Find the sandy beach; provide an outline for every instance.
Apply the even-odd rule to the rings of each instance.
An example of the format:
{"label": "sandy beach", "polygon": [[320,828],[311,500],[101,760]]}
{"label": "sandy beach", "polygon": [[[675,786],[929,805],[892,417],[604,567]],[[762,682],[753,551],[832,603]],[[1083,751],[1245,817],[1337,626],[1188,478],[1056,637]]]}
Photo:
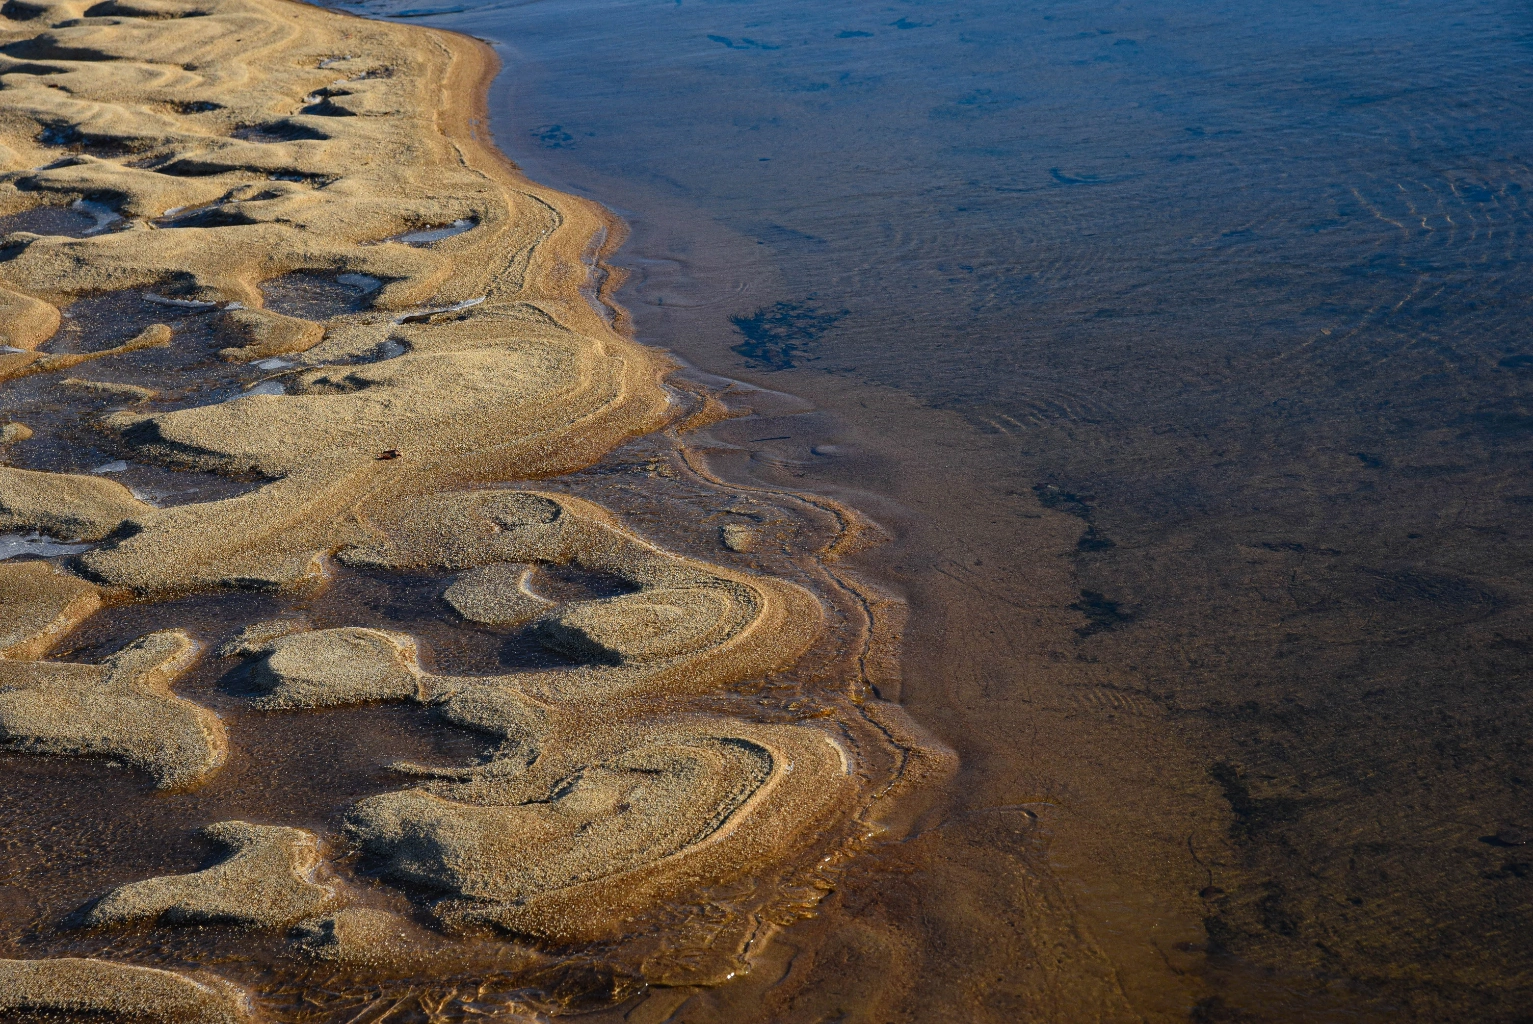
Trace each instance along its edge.
{"label": "sandy beach", "polygon": [[950,771],[950,757],[879,693],[895,693],[901,607],[839,563],[882,536],[873,522],[828,498],[720,481],[685,446],[689,432],[767,407],[779,397],[742,386],[722,395],[632,339],[602,259],[622,240],[622,226],[595,204],[529,182],[487,140],[482,103],[498,62],[483,43],[435,30],[374,22],[279,0],[14,3],[0,20],[0,485],[0,741],[13,782],[0,818],[12,834],[56,837],[9,852],[0,909],[0,1008],[7,1013],[107,1013],[164,1021],[478,1019],[619,1003],[648,984],[706,987],[750,970],[779,929],[812,912],[842,865],[904,813],[909,794]]}

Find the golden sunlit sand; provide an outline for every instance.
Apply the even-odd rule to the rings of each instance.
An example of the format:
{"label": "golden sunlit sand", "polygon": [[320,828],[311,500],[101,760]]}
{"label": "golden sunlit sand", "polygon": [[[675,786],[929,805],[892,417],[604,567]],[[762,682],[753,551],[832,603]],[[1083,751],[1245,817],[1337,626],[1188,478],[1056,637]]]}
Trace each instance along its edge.
{"label": "golden sunlit sand", "polygon": [[[846,848],[877,793],[892,793],[911,763],[894,708],[858,711],[862,683],[803,720],[748,721],[710,700],[736,685],[790,669],[834,628],[851,637],[857,671],[888,662],[888,629],[879,632],[869,596],[834,576],[825,595],[770,573],[723,567],[651,544],[594,501],[550,491],[507,488],[586,467],[688,411],[662,381],[671,364],[612,326],[611,310],[588,301],[588,261],[614,235],[608,216],[589,203],[530,184],[488,145],[472,115],[494,62],[479,43],[424,29],[374,23],[277,0],[10,4],[0,21],[0,216],[88,201],[121,215],[76,237],[16,231],[0,238],[0,388],[51,374],[62,394],[97,403],[90,420],[125,461],[249,482],[242,494],[170,505],[101,474],[0,466],[0,530],[89,548],[58,563],[0,562],[0,741],[11,751],[116,758],[173,793],[202,787],[243,753],[239,735],[210,709],[172,692],[198,658],[229,658],[252,713],[320,714],[383,701],[427,708],[441,725],[484,736],[489,751],[470,764],[434,766],[397,762],[398,788],[357,801],[336,825],[339,847],[283,822],[207,821],[223,859],[190,873],[143,876],[100,895],[70,926],[96,933],[194,925],[282,935],[278,958],[296,964],[339,961],[368,974],[496,963],[504,936],[557,944],[621,940],[640,920]],[[448,573],[440,608],[467,626],[523,629],[553,665],[482,675],[434,671],[412,634],[360,624],[312,630],[304,619],[245,622],[218,639],[162,627],[126,644],[101,663],[39,659],[101,608],[231,592],[322,593],[336,573]],[[0,961],[0,1008],[135,1013],[149,1020],[241,1020],[245,1006],[225,983],[96,959]],[[187,341],[170,324],[193,310],[213,325],[218,360],[271,374],[228,400],[186,404],[172,374],[152,386],[61,374],[131,365]],[[86,351],[48,351],[73,304],[102,295],[139,294],[169,321]],[[703,940],[738,966],[753,942],[774,926],[736,909]],[[353,856],[376,885],[404,892],[420,915],[331,880],[330,857]],[[355,296],[348,308],[263,308],[286,282]],[[727,978],[733,970],[686,954],[644,971],[655,978]],[[575,597],[537,592],[537,572],[579,573],[614,589]],[[758,529],[729,524],[713,533],[724,552],[744,556],[763,546]],[[825,552],[864,529],[852,513],[832,510],[839,532]],[[28,423],[6,424],[12,448],[35,443]]]}

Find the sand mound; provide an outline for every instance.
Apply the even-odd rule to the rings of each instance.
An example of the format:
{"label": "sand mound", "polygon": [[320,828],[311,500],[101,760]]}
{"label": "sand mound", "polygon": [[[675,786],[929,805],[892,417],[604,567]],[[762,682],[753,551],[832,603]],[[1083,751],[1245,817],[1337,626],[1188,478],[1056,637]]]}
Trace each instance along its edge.
{"label": "sand mound", "polygon": [[527,622],[553,609],[556,604],[532,592],[529,586],[532,568],[528,566],[495,564],[463,574],[444,593],[443,598],[450,606],[467,620],[488,625],[513,626]]}
{"label": "sand mound", "polygon": [[33,435],[33,431],[24,424],[16,422],[0,424],[0,445],[7,445],[30,439]]}
{"label": "sand mound", "polygon": [[341,628],[293,634],[239,649],[238,653],[260,657],[250,672],[253,684],[264,693],[251,701],[254,706],[264,709],[337,706],[418,697],[420,685],[414,640],[406,635],[367,628]]}
{"label": "sand mound", "polygon": [[318,841],[312,833],[296,828],[254,825],[236,820],[208,826],[203,833],[228,848],[232,855],[216,865],[191,874],[159,877],[120,886],[102,899],[86,914],[85,925],[96,927],[153,919],[172,924],[226,923],[248,927],[280,927],[316,913],[335,899],[335,891],[312,880],[321,861]]}
{"label": "sand mound", "polygon": [[0,621],[0,658],[27,660],[39,658],[54,642],[101,606],[101,593],[95,586],[63,572],[44,562],[0,562],[0,608],[4,608],[4,617]]}
{"label": "sand mound", "polygon": [[53,336],[60,325],[60,313],[54,306],[35,298],[0,287],[0,345],[30,351]]}
{"label": "sand mound", "polygon": [[100,665],[30,661],[0,661],[0,742],[9,748],[28,752],[117,756],[150,772],[159,788],[179,788],[199,783],[226,760],[227,742],[222,722],[211,711],[171,694],[169,684],[195,660],[198,648],[185,632],[171,630],[146,635]]}
{"label": "sand mound", "polygon": [[431,702],[448,721],[494,735],[502,744],[484,763],[457,769],[400,768],[452,781],[363,800],[348,816],[348,833],[386,876],[401,884],[448,896],[436,909],[444,917],[560,939],[608,937],[639,910],[692,893],[704,879],[724,880],[794,853],[854,788],[841,747],[813,729],[705,719],[676,721],[624,717],[629,698],[704,693],[797,658],[821,627],[819,604],[796,586],[713,567],[657,548],[625,531],[597,506],[565,495],[499,490],[440,495],[394,507],[371,521],[372,541],[340,552],[343,561],[377,568],[469,568],[448,591],[449,600],[472,611],[526,606],[528,565],[557,564],[623,580],[634,592],[596,600],[555,603],[531,628],[546,642],[587,661],[574,667],[483,677],[440,676],[420,669],[408,638],[362,627],[297,633],[242,647],[267,691],[261,706],[323,706],[388,698]]}
{"label": "sand mound", "polygon": [[219,354],[225,359],[240,362],[308,351],[324,339],[324,325],[266,310],[240,309],[224,311],[222,317],[226,330],[243,341],[243,345],[223,349]]}
{"label": "sand mound", "polygon": [[13,1013],[33,1011],[92,1015],[152,1024],[238,1024],[252,1019],[245,995],[227,982],[204,974],[195,978],[162,970],[118,964],[94,959],[63,958],[40,960],[0,960],[0,1009]]}
{"label": "sand mound", "polygon": [[38,472],[0,466],[0,531],[37,530],[65,539],[99,540],[116,530],[127,520],[152,511],[153,507],[139,500],[123,485],[102,477]]}
{"label": "sand mound", "polygon": [[618,931],[623,920],[664,901],[687,897],[701,882],[725,882],[793,852],[822,824],[852,787],[844,755],[827,735],[812,729],[712,720],[648,722],[616,730],[591,729],[542,757],[524,772],[510,779],[478,780],[377,796],[359,803],[347,817],[347,832],[386,876],[400,883],[447,896],[435,909],[445,919],[489,923],[512,931],[563,940],[600,938]]}
{"label": "sand mound", "polygon": [[585,660],[621,664],[674,658],[713,647],[740,628],[739,616],[755,610],[724,586],[680,588],[650,588],[639,593],[598,600],[573,602],[545,621],[540,632],[546,645]]}

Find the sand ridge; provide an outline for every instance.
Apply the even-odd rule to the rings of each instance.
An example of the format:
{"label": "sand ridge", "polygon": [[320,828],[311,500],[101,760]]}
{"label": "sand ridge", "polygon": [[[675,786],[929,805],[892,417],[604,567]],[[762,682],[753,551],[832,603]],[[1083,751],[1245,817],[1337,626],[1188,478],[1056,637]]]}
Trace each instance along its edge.
{"label": "sand ridge", "polygon": [[38,658],[61,636],[102,607],[100,588],[43,562],[9,562],[0,564],[0,606],[8,612],[5,621],[0,624],[0,658],[25,660]]}
{"label": "sand ridge", "polygon": [[195,978],[170,971],[81,958],[62,958],[42,960],[0,960],[0,1009],[15,1013],[40,1010],[96,1016],[103,1014],[161,1024],[237,1024],[253,1020],[247,995],[221,979],[209,976]]}

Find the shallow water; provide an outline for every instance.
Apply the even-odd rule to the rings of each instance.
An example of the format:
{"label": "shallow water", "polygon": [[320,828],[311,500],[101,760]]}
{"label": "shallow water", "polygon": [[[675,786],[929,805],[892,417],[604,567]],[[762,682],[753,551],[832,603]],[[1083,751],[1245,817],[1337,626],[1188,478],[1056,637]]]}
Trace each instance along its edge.
{"label": "shallow water", "polygon": [[867,572],[910,600],[903,702],[961,757],[958,778],[849,873],[817,919],[792,928],[752,976],[715,992],[658,995],[645,1019],[914,1020],[1521,1020],[1533,993],[1529,661],[1529,341],[1529,10],[1506,1],[1219,3],[530,0],[421,19],[493,40],[507,66],[490,97],[495,138],[537,180],[603,201],[630,222],[625,300],[638,334],[707,370],[804,396],[821,410],[720,426],[698,443],[725,476],[838,494],[879,519],[896,539],[862,558]]}

